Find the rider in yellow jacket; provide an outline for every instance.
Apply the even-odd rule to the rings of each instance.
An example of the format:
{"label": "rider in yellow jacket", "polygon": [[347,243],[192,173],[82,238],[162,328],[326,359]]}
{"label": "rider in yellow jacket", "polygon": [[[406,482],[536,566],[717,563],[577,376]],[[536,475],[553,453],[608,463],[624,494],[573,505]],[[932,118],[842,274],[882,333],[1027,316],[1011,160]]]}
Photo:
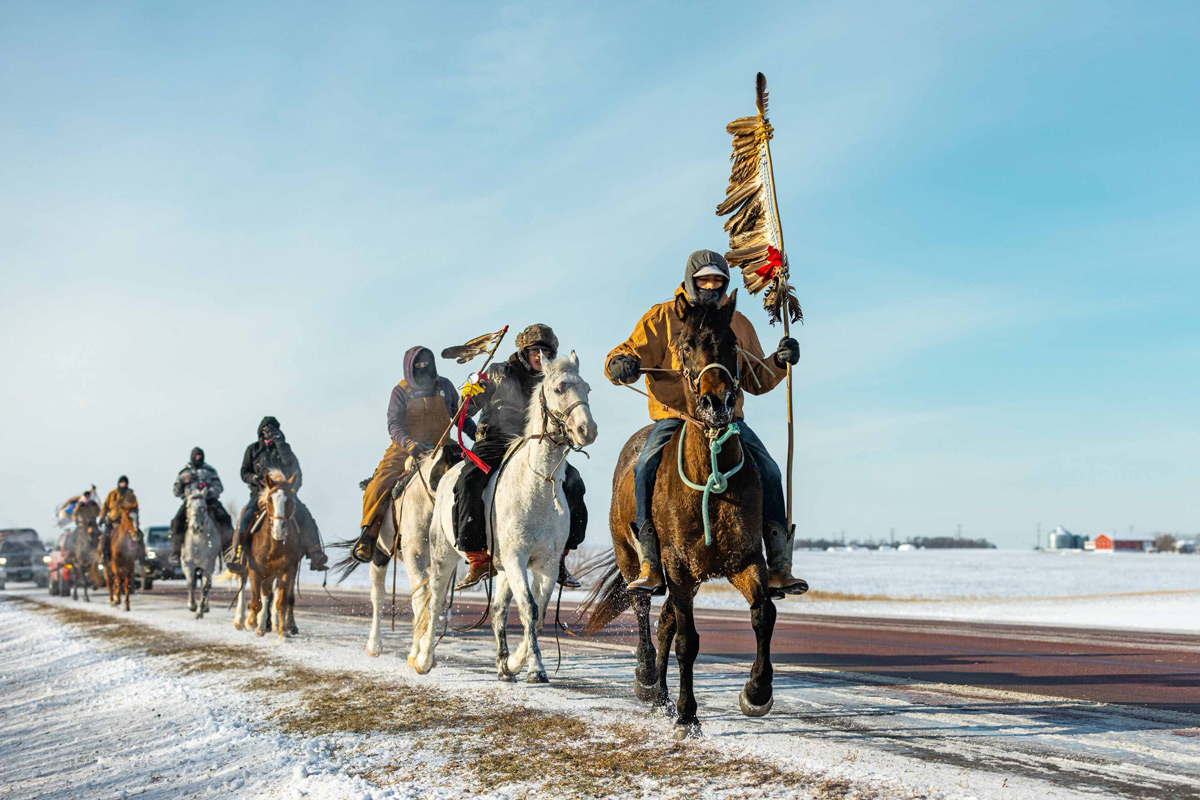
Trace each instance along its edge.
{"label": "rider in yellow jacket", "polygon": [[[684,362],[675,348],[681,323],[672,301],[656,304],[640,319],[629,338],[610,352],[605,365],[606,376],[615,384],[634,383],[646,368],[670,371],[646,373],[650,416],[655,423],[635,466],[636,526],[643,557],[639,577],[629,584],[630,591],[652,592],[663,586],[657,534],[650,516],[654,484],[663,449],[674,433],[683,423],[676,409],[685,409],[685,395],[680,371]],[[786,375],[786,365],[798,361],[798,342],[785,336],[773,354],[765,355],[751,322],[739,312],[734,313],[731,325],[741,351],[738,370],[743,377],[738,391],[734,417],[738,422],[742,444],[753,459],[761,479],[763,491],[764,542],[766,546],[769,586],[777,594],[803,594],[808,584],[790,573],[795,529],[788,530],[780,469],[760,439],[744,421],[742,388],[753,394],[763,394],[776,387]],[[713,251],[703,250],[690,254],[683,283],[674,294],[685,294],[694,305],[717,305],[725,295],[729,281],[729,269],[724,257]]]}
{"label": "rider in yellow jacket", "polygon": [[[127,476],[121,475],[118,480],[117,487],[110,491],[106,497],[101,509],[99,521],[102,527],[101,553],[107,558],[109,551],[109,546],[112,530],[121,515],[131,516],[138,513],[138,503],[135,493],[129,487],[129,480]],[[140,530],[137,530],[139,544],[141,544]],[[137,525],[135,520],[135,531]]]}

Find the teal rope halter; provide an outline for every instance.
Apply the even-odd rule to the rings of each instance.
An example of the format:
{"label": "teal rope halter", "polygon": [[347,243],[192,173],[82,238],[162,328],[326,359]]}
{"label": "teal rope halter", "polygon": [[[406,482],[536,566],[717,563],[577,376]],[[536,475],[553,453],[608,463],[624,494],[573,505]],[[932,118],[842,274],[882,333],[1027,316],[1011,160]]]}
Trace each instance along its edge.
{"label": "teal rope halter", "polygon": [[702,506],[702,515],[706,546],[712,545],[712,537],[709,512],[709,500],[712,493],[722,494],[727,488],[729,479],[739,471],[744,464],[744,449],[737,465],[727,472],[722,473],[718,468],[718,458],[726,441],[731,437],[740,433],[740,427],[735,423],[731,423],[720,436],[710,439],[711,472],[706,483],[702,485],[693,482],[686,476],[683,466],[684,433],[688,427],[686,423],[681,427],[677,451],[677,465],[680,478],[690,488],[703,493]]}

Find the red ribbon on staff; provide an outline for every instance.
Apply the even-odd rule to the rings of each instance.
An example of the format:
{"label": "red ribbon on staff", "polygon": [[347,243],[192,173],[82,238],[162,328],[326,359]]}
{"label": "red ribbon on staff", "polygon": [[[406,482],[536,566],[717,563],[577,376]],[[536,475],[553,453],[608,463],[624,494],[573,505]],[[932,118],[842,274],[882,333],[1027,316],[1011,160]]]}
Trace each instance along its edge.
{"label": "red ribbon on staff", "polygon": [[768,244],[768,258],[767,262],[756,270],[755,274],[764,280],[772,278],[782,268],[783,262],[782,252],[773,246]]}
{"label": "red ribbon on staff", "polygon": [[[470,450],[466,448],[463,439],[463,433],[469,400],[469,395],[464,395],[458,412],[457,421],[457,440],[461,450],[466,458],[485,474],[489,474],[491,468]],[[487,379],[483,374],[479,374],[478,383],[481,384]]]}

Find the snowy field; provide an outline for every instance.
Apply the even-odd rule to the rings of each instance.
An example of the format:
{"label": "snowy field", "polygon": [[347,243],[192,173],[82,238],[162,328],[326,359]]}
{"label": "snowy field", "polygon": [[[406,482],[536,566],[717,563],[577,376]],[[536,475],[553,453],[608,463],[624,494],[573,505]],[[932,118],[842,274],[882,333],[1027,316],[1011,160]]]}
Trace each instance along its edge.
{"label": "snowy field", "polygon": [[301,635],[284,643],[233,630],[223,606],[202,622],[191,617],[178,597],[137,595],[132,613],[47,596],[40,590],[0,592],[0,799],[53,798],[67,800],[231,798],[392,800],[402,798],[513,800],[520,798],[752,798],[832,800],[1033,800],[1087,798],[1200,798],[1200,719],[1184,715],[803,668],[777,667],[775,708],[767,718],[747,719],[736,712],[736,695],[748,665],[714,659],[697,665],[697,686],[706,738],[698,742],[673,743],[668,719],[653,714],[629,697],[629,648],[569,641],[561,672],[546,687],[496,682],[488,634],[449,637],[439,651],[440,666],[429,676],[415,676],[403,664],[407,631],[385,634],[385,655],[375,660],[363,654],[365,620],[298,614]]}
{"label": "snowy field", "polygon": [[[777,604],[781,613],[900,617],[1200,632],[1200,556],[1165,554],[1108,554],[989,550],[861,551],[847,552],[796,552],[794,572],[810,581],[811,595]],[[697,604],[712,607],[744,607],[744,600],[725,582],[707,585],[698,596]],[[343,585],[367,587],[367,569],[358,569]],[[564,599],[580,600],[586,593],[564,593]],[[399,585],[402,592],[408,587],[401,568]]]}

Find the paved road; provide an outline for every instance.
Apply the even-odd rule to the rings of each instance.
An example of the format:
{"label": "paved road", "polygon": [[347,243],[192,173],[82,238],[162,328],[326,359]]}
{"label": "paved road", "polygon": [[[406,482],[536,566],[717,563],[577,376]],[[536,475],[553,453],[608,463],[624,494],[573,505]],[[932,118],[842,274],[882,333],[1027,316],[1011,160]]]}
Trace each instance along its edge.
{"label": "paved road", "polygon": [[[780,614],[772,642],[772,662],[779,668],[816,668],[884,676],[902,681],[980,687],[1076,700],[1135,706],[1200,714],[1200,636],[1175,634],[926,620],[874,619]],[[706,609],[697,612],[702,654],[705,658],[748,660],[755,651],[747,611]],[[298,608],[325,615],[368,616],[371,610],[364,590],[332,590],[330,596],[310,585],[298,601]],[[593,641],[597,644],[632,646],[635,630],[632,615],[626,613]],[[483,606],[481,598],[459,599],[455,604],[456,625],[477,620]],[[153,592],[183,592],[175,583],[159,583]],[[563,602],[562,620],[569,620],[574,606]],[[411,614],[404,603],[396,617],[406,621]],[[475,635],[491,635],[487,629]]]}

